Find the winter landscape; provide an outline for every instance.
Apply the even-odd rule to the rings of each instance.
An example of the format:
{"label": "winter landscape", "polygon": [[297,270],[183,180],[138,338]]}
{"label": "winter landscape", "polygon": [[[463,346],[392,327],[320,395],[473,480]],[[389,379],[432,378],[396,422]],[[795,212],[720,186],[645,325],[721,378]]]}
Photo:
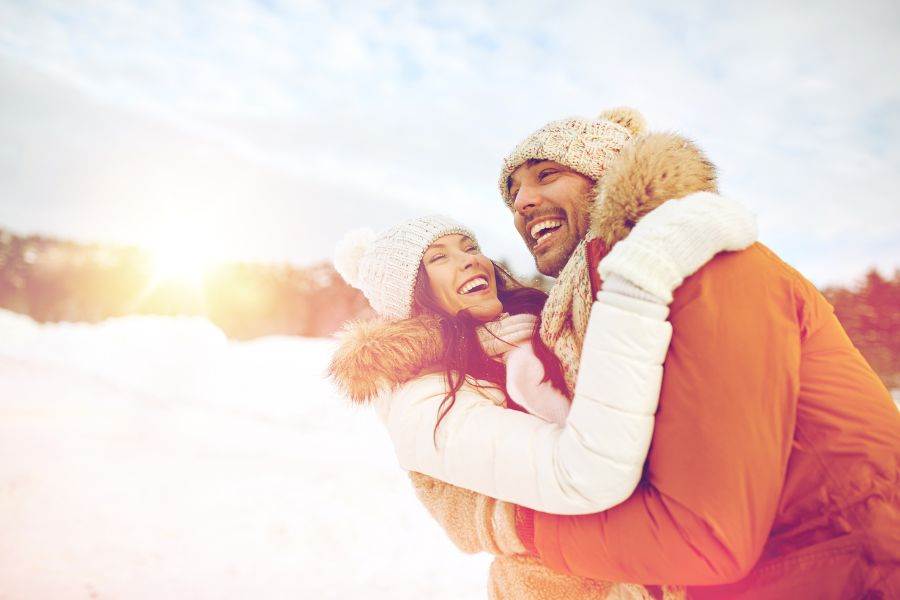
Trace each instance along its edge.
{"label": "winter landscape", "polygon": [[404,219],[440,212],[474,228],[481,248],[531,286],[548,288],[496,187],[503,158],[524,137],[555,118],[593,119],[603,110],[629,105],[644,115],[650,132],[675,131],[695,141],[717,168],[720,191],[757,214],[761,241],[822,290],[853,343],[900,403],[900,89],[899,2],[750,3],[690,2],[325,2],[321,0],[227,0],[223,2],[0,0],[0,600],[115,599],[485,599],[490,555],[463,555],[418,502],[373,409],[350,405],[326,380],[325,369],[342,323],[375,314],[360,290],[348,285],[331,265],[336,244],[353,228],[385,229]]}
{"label": "winter landscape", "polygon": [[333,340],[274,337],[234,343],[207,321],[198,318],[126,317],[97,324],[38,324],[25,316],[0,310],[0,530],[0,596],[3,600],[66,598],[454,598],[483,598],[489,555],[467,556],[455,549],[417,501],[374,412],[346,405],[322,376]]}

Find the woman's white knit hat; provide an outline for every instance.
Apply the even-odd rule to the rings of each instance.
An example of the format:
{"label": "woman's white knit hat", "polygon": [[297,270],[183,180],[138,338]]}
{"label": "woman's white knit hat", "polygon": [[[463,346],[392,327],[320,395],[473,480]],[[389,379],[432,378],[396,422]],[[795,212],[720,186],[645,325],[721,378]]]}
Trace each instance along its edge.
{"label": "woman's white knit hat", "polygon": [[452,234],[461,234],[469,237],[477,244],[474,234],[467,228],[447,217],[439,215],[431,215],[404,221],[380,234],[366,228],[349,232],[337,246],[334,258],[334,267],[348,284],[361,290],[374,310],[381,316],[392,319],[403,319],[411,316],[414,289],[419,266],[426,250],[438,238]]}
{"label": "woman's white knit hat", "polygon": [[508,207],[512,208],[514,200],[509,193],[509,176],[520,166],[529,160],[550,160],[561,164],[596,181],[600,179],[608,166],[626,144],[646,130],[646,122],[639,112],[630,108],[622,107],[604,111],[595,119],[575,117],[550,122],[527,137],[504,159],[498,184],[502,196]]}

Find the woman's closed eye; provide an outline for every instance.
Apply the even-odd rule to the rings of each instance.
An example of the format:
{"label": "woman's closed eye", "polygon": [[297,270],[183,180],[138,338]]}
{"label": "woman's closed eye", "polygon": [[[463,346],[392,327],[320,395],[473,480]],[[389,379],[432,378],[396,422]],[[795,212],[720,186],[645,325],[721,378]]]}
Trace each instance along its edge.
{"label": "woman's closed eye", "polygon": [[439,253],[438,253],[431,255],[428,259],[428,263],[430,264],[434,263],[443,258],[445,258],[445,254]]}

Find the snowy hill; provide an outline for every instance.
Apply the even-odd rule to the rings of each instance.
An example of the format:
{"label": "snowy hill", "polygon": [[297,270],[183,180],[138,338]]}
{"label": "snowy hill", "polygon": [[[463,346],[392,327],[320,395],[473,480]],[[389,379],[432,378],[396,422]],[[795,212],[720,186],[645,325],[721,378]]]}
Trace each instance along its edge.
{"label": "snowy hill", "polygon": [[415,499],[404,473],[398,468],[386,434],[372,411],[348,407],[321,376],[334,343],[325,339],[267,338],[251,342],[229,342],[219,330],[201,319],[130,317],[95,325],[73,324],[39,325],[22,316],[0,310],[0,531],[0,598],[318,598],[484,598],[489,555],[465,556],[453,547]]}

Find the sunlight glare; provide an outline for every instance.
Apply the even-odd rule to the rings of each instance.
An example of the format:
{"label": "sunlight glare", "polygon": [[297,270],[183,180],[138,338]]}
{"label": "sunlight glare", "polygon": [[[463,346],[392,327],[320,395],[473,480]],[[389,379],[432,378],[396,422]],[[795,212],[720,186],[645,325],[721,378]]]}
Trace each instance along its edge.
{"label": "sunlight glare", "polygon": [[191,237],[171,235],[153,245],[150,249],[152,254],[155,276],[157,280],[196,285],[201,283],[205,277],[222,259],[215,254],[216,245],[207,240],[200,238],[194,233]]}

